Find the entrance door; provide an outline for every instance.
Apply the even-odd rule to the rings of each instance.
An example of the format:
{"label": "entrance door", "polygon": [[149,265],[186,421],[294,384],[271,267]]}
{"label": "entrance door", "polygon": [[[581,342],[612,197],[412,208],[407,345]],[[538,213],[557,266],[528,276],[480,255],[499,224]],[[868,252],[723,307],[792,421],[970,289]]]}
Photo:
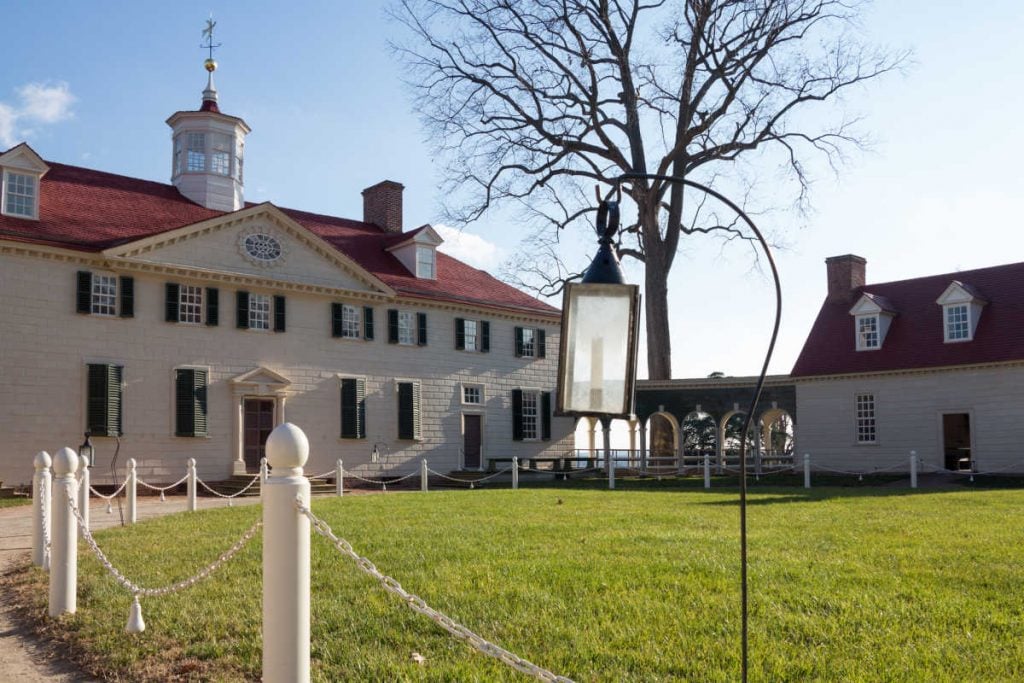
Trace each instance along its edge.
{"label": "entrance door", "polygon": [[963,413],[943,414],[943,432],[945,463],[945,468],[950,470],[971,469],[972,465],[971,458],[970,420],[969,414]]}
{"label": "entrance door", "polygon": [[274,426],[274,413],[275,401],[271,399],[248,399],[244,399],[243,458],[248,472],[258,471],[261,458],[265,456],[265,443]]}
{"label": "entrance door", "polygon": [[481,469],[481,451],[482,419],[482,415],[463,414],[464,432],[464,439],[463,450],[464,456],[463,469]]}

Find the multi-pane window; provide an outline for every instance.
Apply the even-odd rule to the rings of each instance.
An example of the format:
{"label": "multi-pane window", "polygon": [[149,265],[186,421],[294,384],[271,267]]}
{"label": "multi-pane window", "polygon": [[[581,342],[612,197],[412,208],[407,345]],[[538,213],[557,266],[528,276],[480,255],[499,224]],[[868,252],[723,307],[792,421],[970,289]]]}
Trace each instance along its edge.
{"label": "multi-pane window", "polygon": [[35,218],[36,178],[30,175],[7,172],[6,177],[5,207],[4,212],[10,215],[31,218]]}
{"label": "multi-pane window", "polygon": [[198,324],[202,322],[203,295],[203,291],[202,287],[186,285],[180,285],[179,292],[178,321],[186,323],[194,323]]}
{"label": "multi-pane window", "polygon": [[481,385],[463,385],[463,396],[462,403],[469,405],[478,405],[482,404],[483,394],[483,389]]}
{"label": "multi-pane window", "polygon": [[249,294],[248,325],[249,329],[264,330],[270,330],[271,306],[271,300],[269,295],[257,294]]}
{"label": "multi-pane window", "polygon": [[230,165],[232,144],[232,140],[231,136],[220,134],[213,134],[210,155],[211,172],[215,174],[226,176],[230,175]]}
{"label": "multi-pane window", "polygon": [[959,305],[949,305],[945,307],[946,329],[946,341],[958,341],[969,340],[971,332],[970,329],[969,308],[967,304],[961,304]]}
{"label": "multi-pane window", "polygon": [[241,183],[243,179],[242,167],[243,163],[243,152],[244,144],[240,139],[237,144],[234,173],[234,177]]}
{"label": "multi-pane window", "polygon": [[856,417],[857,443],[874,443],[876,440],[876,422],[875,399],[873,394],[858,394],[856,397]]}
{"label": "multi-pane window", "polygon": [[117,277],[112,275],[94,274],[92,276],[91,301],[91,311],[94,314],[107,315],[116,315],[117,285]]}
{"label": "multi-pane window", "polygon": [[416,343],[416,322],[414,313],[407,311],[398,311],[398,343],[404,345],[412,345]]}
{"label": "multi-pane window", "polygon": [[191,172],[204,172],[206,169],[206,153],[205,134],[201,133],[187,133],[187,170]]}
{"label": "multi-pane window", "polygon": [[863,349],[876,349],[880,347],[879,326],[879,321],[878,316],[872,315],[870,316],[861,316],[857,318],[858,330],[858,348]]}
{"label": "multi-pane window", "polygon": [[345,304],[342,308],[342,332],[341,336],[344,338],[351,338],[358,339],[361,335],[361,321],[360,310],[358,307]]}
{"label": "multi-pane window", "polygon": [[461,350],[487,352],[490,350],[490,325],[489,321],[455,318],[455,348]]}
{"label": "multi-pane window", "polygon": [[466,320],[464,324],[464,350],[476,351],[478,347],[478,322],[474,320]]}
{"label": "multi-pane window", "polygon": [[522,413],[521,417],[522,433],[522,439],[534,439],[538,438],[538,394],[535,392],[524,392],[522,399]]}
{"label": "multi-pane window", "polygon": [[432,247],[417,246],[416,250],[417,264],[417,277],[431,279],[435,279],[436,273],[436,256],[435,251]]}
{"label": "multi-pane window", "polygon": [[545,330],[538,328],[531,328],[515,327],[515,354],[517,357],[534,358],[544,358],[546,355]]}

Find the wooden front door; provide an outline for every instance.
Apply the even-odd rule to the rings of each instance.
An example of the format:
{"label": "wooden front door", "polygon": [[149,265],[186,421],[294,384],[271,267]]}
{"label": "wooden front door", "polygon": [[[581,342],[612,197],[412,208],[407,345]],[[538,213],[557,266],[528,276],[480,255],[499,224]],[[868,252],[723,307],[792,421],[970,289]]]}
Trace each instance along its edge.
{"label": "wooden front door", "polygon": [[482,415],[464,414],[463,419],[464,424],[463,469],[481,469],[481,461],[482,423]]}
{"label": "wooden front door", "polygon": [[943,432],[945,463],[945,468],[950,470],[971,469],[972,464],[971,456],[970,417],[967,413],[943,414]]}
{"label": "wooden front door", "polygon": [[265,457],[265,445],[268,437],[274,427],[274,415],[275,401],[271,399],[253,399],[244,400],[243,451],[243,457],[247,471],[253,472],[258,471],[261,458]]}

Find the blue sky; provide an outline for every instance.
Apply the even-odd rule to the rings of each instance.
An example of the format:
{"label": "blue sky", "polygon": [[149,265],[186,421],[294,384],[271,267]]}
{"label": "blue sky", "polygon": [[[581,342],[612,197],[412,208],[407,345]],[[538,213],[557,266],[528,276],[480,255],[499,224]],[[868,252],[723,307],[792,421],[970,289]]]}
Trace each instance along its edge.
{"label": "blue sky", "polygon": [[[438,172],[387,41],[400,31],[377,2],[173,2],[5,2],[5,67],[0,72],[0,147],[26,139],[44,158],[168,183],[170,172],[170,138],[165,119],[176,110],[197,108],[205,81],[199,37],[206,17],[213,12],[219,41],[217,81],[223,111],[243,117],[253,129],[246,148],[246,199],[348,217],[361,217],[361,189],[387,177],[405,184],[406,225],[439,222]],[[766,227],[789,245],[777,254],[784,285],[783,329],[771,371],[785,374],[791,368],[825,293],[825,257],[852,252],[868,259],[868,283],[1024,261],[1022,208],[1024,136],[1021,131],[1024,4],[1010,0],[973,3],[936,0],[879,1],[864,17],[864,32],[874,42],[915,51],[906,74],[891,76],[850,98],[848,109],[861,114],[875,142],[869,152],[854,152],[839,177],[822,168],[812,191],[813,213],[806,217],[780,212],[765,218]],[[736,376],[758,371],[772,318],[770,282],[755,267],[747,248],[694,239],[685,243],[670,284],[674,375],[703,376],[717,369]],[[498,214],[459,233],[446,229],[451,252],[491,271],[517,246],[515,221]]]}

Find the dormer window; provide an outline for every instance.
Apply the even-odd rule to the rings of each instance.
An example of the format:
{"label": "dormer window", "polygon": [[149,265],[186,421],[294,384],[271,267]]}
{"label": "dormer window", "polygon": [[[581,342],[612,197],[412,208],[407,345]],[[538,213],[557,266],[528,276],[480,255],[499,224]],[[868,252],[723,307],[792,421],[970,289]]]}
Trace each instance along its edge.
{"label": "dormer window", "polygon": [[973,341],[983,306],[987,303],[971,286],[954,280],[935,302],[943,307],[943,331],[945,343],[956,343]]}
{"label": "dormer window", "polygon": [[36,220],[39,216],[40,181],[49,168],[27,144],[23,143],[0,155],[0,214],[20,218]]}
{"label": "dormer window", "polygon": [[896,314],[893,306],[885,297],[864,293],[849,312],[855,318],[855,348],[859,351],[865,351],[878,350],[882,348],[892,319]]}
{"label": "dormer window", "polygon": [[417,260],[416,259],[417,269],[416,276],[420,278],[431,279],[436,279],[436,257],[435,248],[428,246],[417,246],[416,252]]}
{"label": "dormer window", "polygon": [[878,315],[857,316],[857,325],[858,333],[857,342],[859,350],[865,350],[876,349],[880,347],[879,324],[879,320]]}

